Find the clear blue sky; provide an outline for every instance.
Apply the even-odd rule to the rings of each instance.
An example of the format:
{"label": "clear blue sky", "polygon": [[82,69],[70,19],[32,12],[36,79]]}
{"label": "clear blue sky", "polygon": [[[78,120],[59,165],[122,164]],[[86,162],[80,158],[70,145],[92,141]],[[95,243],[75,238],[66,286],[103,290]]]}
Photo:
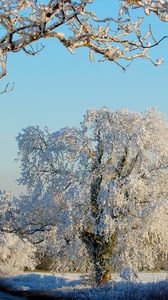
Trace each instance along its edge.
{"label": "clear blue sky", "polygon": [[[13,92],[0,96],[0,103],[1,112],[0,125],[0,189],[4,189],[9,190],[17,194],[21,191],[15,182],[19,175],[19,165],[15,161],[17,154],[17,146],[15,138],[22,128],[31,125],[38,125],[43,129],[46,125],[52,132],[66,126],[78,126],[85,112],[89,108],[106,106],[113,109],[126,107],[131,110],[138,111],[143,111],[147,108],[153,106],[157,108],[168,116],[168,83],[167,79],[168,71],[168,41],[163,42],[161,46],[153,51],[155,57],[164,57],[165,63],[160,67],[156,68],[147,61],[139,60],[133,63],[125,73],[109,62],[101,64],[97,63],[90,63],[87,50],[78,50],[74,56],[72,55],[57,42],[54,40],[47,40],[45,49],[38,55],[34,57],[27,56],[23,53],[11,54],[8,58],[8,76],[0,83],[1,90],[6,82],[15,82],[15,88]],[[156,33],[160,36],[166,31],[168,25],[159,23],[154,17],[154,25]],[[103,0],[98,0],[98,12],[101,6]],[[111,1],[107,0],[108,6]],[[105,15],[105,6],[103,11]]]}

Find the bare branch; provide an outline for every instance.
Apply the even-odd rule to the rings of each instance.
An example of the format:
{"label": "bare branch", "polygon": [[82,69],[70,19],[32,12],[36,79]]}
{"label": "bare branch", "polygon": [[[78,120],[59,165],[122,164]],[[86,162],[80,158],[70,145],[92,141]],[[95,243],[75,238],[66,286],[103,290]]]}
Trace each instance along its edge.
{"label": "bare branch", "polygon": [[30,50],[25,47],[24,46],[23,51],[28,55],[32,55],[33,56],[39,53],[43,50],[45,46],[41,44],[40,43],[40,48],[38,48],[38,45],[35,50],[32,46],[33,45],[29,45],[30,49]]}
{"label": "bare branch", "polygon": [[5,87],[0,93],[0,95],[5,93],[9,93],[9,92],[13,91],[14,87],[14,81],[11,86],[10,82],[9,84],[8,82]]}

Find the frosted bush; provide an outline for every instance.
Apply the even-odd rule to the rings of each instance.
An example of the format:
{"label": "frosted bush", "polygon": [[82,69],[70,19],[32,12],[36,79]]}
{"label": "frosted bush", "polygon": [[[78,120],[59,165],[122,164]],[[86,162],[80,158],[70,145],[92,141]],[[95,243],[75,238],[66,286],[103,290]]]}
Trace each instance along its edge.
{"label": "frosted bush", "polygon": [[125,268],[121,271],[120,276],[123,280],[128,281],[135,281],[139,280],[138,276],[137,276],[136,272],[129,267]]}
{"label": "frosted bush", "polygon": [[12,233],[1,233],[0,236],[0,273],[5,275],[10,274],[17,272],[26,268],[32,270],[34,269],[36,265],[35,252],[35,248],[30,242],[25,239],[21,239],[16,235]]}

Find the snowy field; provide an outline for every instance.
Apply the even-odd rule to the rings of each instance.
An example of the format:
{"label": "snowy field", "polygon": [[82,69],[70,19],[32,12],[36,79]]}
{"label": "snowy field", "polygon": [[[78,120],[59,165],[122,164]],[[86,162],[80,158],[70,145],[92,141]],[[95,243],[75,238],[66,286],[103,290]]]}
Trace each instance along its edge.
{"label": "snowy field", "polygon": [[[41,295],[39,299],[43,299],[42,297],[47,296],[44,299],[90,299],[117,300],[122,299],[131,300],[135,299],[168,300],[168,283],[167,279],[168,274],[164,271],[159,273],[138,273],[139,280],[135,283],[123,281],[116,275],[113,281],[102,287],[96,288],[91,287],[88,277],[81,274],[71,273],[62,274],[40,273],[28,273],[2,278],[0,280],[1,287],[5,286],[16,295],[22,295],[25,297],[19,299],[37,299],[35,298],[30,298],[34,295]],[[0,294],[0,300],[12,299],[11,300],[16,298],[5,298],[4,294]]]}

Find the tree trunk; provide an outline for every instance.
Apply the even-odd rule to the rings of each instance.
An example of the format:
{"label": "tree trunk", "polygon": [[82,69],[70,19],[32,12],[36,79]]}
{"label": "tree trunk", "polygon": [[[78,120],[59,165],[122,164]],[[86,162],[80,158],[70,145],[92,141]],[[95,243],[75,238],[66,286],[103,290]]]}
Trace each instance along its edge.
{"label": "tree trunk", "polygon": [[114,249],[116,240],[116,233],[115,233],[108,238],[108,240],[99,235],[96,235],[88,231],[84,230],[82,233],[82,240],[85,244],[90,257],[93,264],[95,277],[95,282],[96,286],[98,286],[104,284],[110,280],[111,280],[112,276],[112,272],[111,259]]}
{"label": "tree trunk", "polygon": [[99,130],[96,137],[97,145],[96,149],[97,151],[97,155],[92,168],[92,177],[90,189],[90,195],[91,193],[90,202],[91,213],[93,220],[93,225],[94,229],[91,230],[87,229],[83,229],[81,236],[82,240],[85,244],[88,252],[93,263],[95,275],[95,281],[96,285],[100,285],[105,283],[111,279],[111,266],[110,262],[115,247],[116,237],[116,233],[111,234],[108,238],[103,234],[98,231],[101,226],[102,216],[103,215],[104,207],[101,202],[99,196],[101,190],[101,186],[103,178],[103,176],[101,168],[102,160],[104,152],[104,146],[101,135]]}
{"label": "tree trunk", "polygon": [[[97,254],[95,258],[94,266],[95,276],[95,282],[97,286],[105,284],[107,282],[112,279],[112,272],[110,263],[110,259],[101,253],[101,249],[98,249]],[[100,250],[100,252],[98,251]]]}

